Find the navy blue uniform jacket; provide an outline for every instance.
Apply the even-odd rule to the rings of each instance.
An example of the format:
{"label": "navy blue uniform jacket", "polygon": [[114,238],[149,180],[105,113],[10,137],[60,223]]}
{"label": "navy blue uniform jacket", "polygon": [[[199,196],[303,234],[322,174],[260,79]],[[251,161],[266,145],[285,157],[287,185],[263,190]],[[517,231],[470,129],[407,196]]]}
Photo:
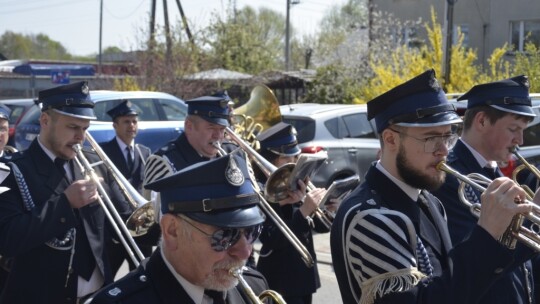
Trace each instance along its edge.
{"label": "navy blue uniform jacket", "polygon": [[104,143],[99,143],[102,149],[113,163],[114,165],[132,185],[136,189],[141,193],[142,187],[142,183],[144,179],[144,161],[151,155],[151,150],[147,147],[137,143],[134,152],[133,167],[129,171],[125,156],[125,152],[120,149],[116,138],[115,136],[112,140]]}
{"label": "navy blue uniform jacket", "polygon": [[[520,244],[515,252],[516,256],[516,267],[510,270],[496,282],[492,286],[479,303],[512,303],[517,304],[534,303],[534,298],[530,303],[529,296],[533,297],[532,282],[531,262],[526,260],[531,258],[533,252]],[[458,193],[459,182],[455,177],[447,174],[446,180],[443,186],[432,194],[436,196],[442,201],[447,213],[449,230],[453,243],[457,243],[464,239],[469,235],[476,225],[477,219],[463,203],[459,200]],[[482,169],[471,152],[460,139],[447,158],[447,164],[462,174],[479,173],[487,176],[488,173]],[[474,191],[468,187],[467,196],[471,199],[473,203],[479,202],[480,193]],[[491,254],[485,250],[485,256],[487,257]],[[497,177],[503,176],[502,173],[498,172]]]}
{"label": "navy blue uniform jacket", "polygon": [[[0,194],[0,255],[13,258],[13,266],[1,298],[0,303],[75,303],[77,288],[77,273],[69,274],[69,281],[65,288],[71,254],[71,250],[60,250],[51,248],[44,243],[54,238],[62,239],[66,232],[77,225],[76,216],[63,192],[68,185],[55,166],[39,145],[36,138],[26,151],[15,154],[13,158],[2,161],[16,163],[28,186],[29,193],[36,206],[28,212],[26,208],[12,172],[1,185],[10,189]],[[103,210],[98,203],[94,202],[78,210],[86,232],[93,256],[107,283],[113,279],[107,258],[107,249],[104,245],[110,236]],[[129,213],[128,203],[122,199],[118,186],[109,188],[111,179],[104,170],[103,166],[95,166],[96,173],[104,178],[103,185],[110,195],[120,214]],[[85,153],[90,162],[98,161],[96,154]],[[74,168],[75,180],[84,178],[78,168]]]}
{"label": "navy blue uniform jacket", "polygon": [[[343,302],[348,304],[357,303],[361,293],[360,284],[365,283],[354,274],[363,269],[349,267],[359,267],[354,260],[365,258],[366,253],[343,250],[352,241],[347,232],[365,228],[377,235],[396,232],[381,224],[375,229],[367,227],[349,227],[358,215],[366,211],[390,209],[413,223],[414,227],[412,231],[422,242],[429,256],[429,261],[433,267],[433,276],[426,276],[416,284],[400,292],[394,292],[375,299],[375,303],[461,303],[476,303],[495,280],[500,277],[499,273],[512,263],[512,252],[493,239],[483,228],[476,226],[468,240],[457,245],[450,251],[451,246],[443,210],[438,200],[426,191],[422,191],[427,198],[428,212],[419,210],[419,204],[413,201],[394,183],[373,165],[366,174],[366,180],[346,198],[339,208],[331,230],[331,247],[333,263]],[[424,212],[431,219],[431,225],[427,225],[419,214]],[[403,253],[374,252],[382,257]],[[395,233],[406,235],[408,231],[404,231]],[[415,252],[414,248],[406,248],[411,252]],[[413,256],[417,263],[419,256]]]}

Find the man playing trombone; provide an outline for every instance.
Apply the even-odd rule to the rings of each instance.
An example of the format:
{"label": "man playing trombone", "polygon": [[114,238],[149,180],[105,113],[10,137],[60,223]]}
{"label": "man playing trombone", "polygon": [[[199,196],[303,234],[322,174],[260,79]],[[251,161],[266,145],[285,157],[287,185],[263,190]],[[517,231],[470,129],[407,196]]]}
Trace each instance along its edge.
{"label": "man playing trombone", "polygon": [[[529,84],[527,76],[518,76],[512,78],[494,82],[476,85],[458,99],[467,101],[467,109],[464,116],[463,131],[460,139],[448,155],[447,164],[455,170],[464,175],[475,173],[494,179],[503,175],[496,163],[510,160],[512,149],[523,143],[523,131],[532,120],[535,115],[531,107],[531,101],[529,97]],[[519,304],[534,303],[534,297],[531,267],[531,261],[527,261],[532,255],[531,250],[522,250],[518,247],[516,258],[517,267],[511,267],[502,274],[500,279],[484,294],[479,303],[514,303]],[[453,243],[458,243],[467,237],[476,225],[476,218],[467,206],[461,202],[458,194],[459,182],[454,176],[448,176],[442,187],[433,193],[440,199],[446,210],[450,235]],[[465,196],[472,203],[480,203],[480,193],[465,185]],[[486,256],[491,253],[486,252]]]}
{"label": "man playing trombone", "polygon": [[236,153],[231,154],[195,165],[145,186],[160,193],[162,202],[161,206],[162,216],[160,222],[162,238],[158,249],[134,271],[125,277],[106,287],[96,294],[90,303],[194,303],[211,304],[228,303],[232,304],[257,303],[258,300],[246,296],[245,288],[256,294],[262,293],[267,285],[263,276],[248,269],[241,275],[249,285],[236,286],[239,281],[238,271],[244,266],[252,250],[252,245],[260,233],[264,215],[259,206],[259,196],[252,185],[245,160]]}
{"label": "man playing trombone", "polygon": [[437,188],[444,182],[445,174],[437,169],[457,140],[456,125],[462,121],[446,99],[444,92],[437,81],[433,70],[429,70],[368,102],[368,117],[374,120],[381,142],[382,156],[367,172],[364,182],[343,201],[333,222],[331,233],[331,246],[333,263],[343,302],[367,304],[374,303],[475,303],[513,260],[513,252],[497,241],[504,233],[515,215],[530,212],[533,207],[529,204],[516,204],[514,199],[525,199],[525,192],[512,181],[506,178],[497,179],[490,184],[482,196],[482,212],[468,239],[452,246],[441,202],[428,192]]}
{"label": "man playing trombone", "polygon": [[[0,195],[0,255],[13,258],[11,272],[0,298],[0,303],[77,303],[82,299],[113,280],[107,257],[106,241],[110,235],[109,228],[105,221],[104,211],[96,201],[100,197],[95,180],[87,180],[75,163],[76,153],[73,147],[83,143],[91,120],[95,118],[88,86],[86,81],[39,91],[39,101],[43,104],[40,119],[40,133],[26,151],[13,154],[3,160],[9,170],[1,175],[3,191]],[[119,212],[129,212],[129,206],[118,190],[109,192],[116,202]],[[94,169],[102,175],[104,187],[108,187],[110,180],[103,168]],[[88,160],[96,161],[97,155],[85,152]]]}

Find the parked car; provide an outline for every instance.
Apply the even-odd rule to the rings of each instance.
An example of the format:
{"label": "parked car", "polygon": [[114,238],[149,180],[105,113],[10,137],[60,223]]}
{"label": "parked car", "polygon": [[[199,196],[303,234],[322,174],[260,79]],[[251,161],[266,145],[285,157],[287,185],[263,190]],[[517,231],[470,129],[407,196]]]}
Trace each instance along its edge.
{"label": "parked car", "polygon": [[8,145],[15,146],[14,140],[14,136],[15,128],[22,118],[31,107],[35,105],[34,99],[25,98],[27,99],[12,99],[0,100],[0,102],[10,108],[11,112],[9,120],[9,136]]}
{"label": "parked car", "polygon": [[371,163],[376,160],[380,149],[380,144],[377,138],[375,126],[367,120],[367,105],[338,105],[305,103],[280,106],[283,121],[293,125],[297,131],[297,137],[302,153],[315,153],[324,151],[328,154],[328,158],[312,179],[314,186],[327,188],[333,181],[358,174],[362,180]]}
{"label": "parked car", "polygon": [[[92,136],[98,142],[103,142],[112,139],[115,135],[111,118],[108,116],[107,111],[119,104],[122,100],[126,99],[130,100],[139,113],[139,131],[135,141],[147,146],[153,151],[160,148],[169,141],[174,139],[182,132],[185,118],[187,115],[187,105],[180,99],[170,94],[158,92],[134,91],[107,91],[97,90],[90,92],[92,100],[96,103],[94,109],[97,119],[90,124],[89,131]],[[41,111],[40,107],[35,104],[21,120],[16,128],[15,135],[15,147],[20,150],[26,149],[39,133],[39,118]]]}

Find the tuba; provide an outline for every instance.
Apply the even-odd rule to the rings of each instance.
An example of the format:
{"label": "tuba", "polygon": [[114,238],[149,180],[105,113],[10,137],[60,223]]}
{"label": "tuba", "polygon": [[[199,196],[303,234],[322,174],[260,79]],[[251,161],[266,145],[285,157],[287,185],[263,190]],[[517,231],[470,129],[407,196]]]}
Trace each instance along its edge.
{"label": "tuba", "polygon": [[233,127],[232,128],[243,140],[249,142],[255,149],[257,144],[256,138],[259,133],[268,128],[281,121],[281,114],[279,108],[279,103],[274,94],[267,86],[261,84],[253,88],[250,95],[250,99],[243,105],[237,108],[233,109],[232,122]]}

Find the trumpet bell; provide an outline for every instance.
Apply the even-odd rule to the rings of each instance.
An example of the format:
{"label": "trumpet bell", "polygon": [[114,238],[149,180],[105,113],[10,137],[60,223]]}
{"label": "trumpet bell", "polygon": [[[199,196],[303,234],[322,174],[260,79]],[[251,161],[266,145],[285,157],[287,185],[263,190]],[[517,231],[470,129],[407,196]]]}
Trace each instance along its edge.
{"label": "trumpet bell", "polygon": [[291,174],[295,167],[295,163],[288,163],[276,169],[268,178],[265,186],[264,193],[265,197],[269,202],[276,203],[288,197],[288,185],[287,183]]}

